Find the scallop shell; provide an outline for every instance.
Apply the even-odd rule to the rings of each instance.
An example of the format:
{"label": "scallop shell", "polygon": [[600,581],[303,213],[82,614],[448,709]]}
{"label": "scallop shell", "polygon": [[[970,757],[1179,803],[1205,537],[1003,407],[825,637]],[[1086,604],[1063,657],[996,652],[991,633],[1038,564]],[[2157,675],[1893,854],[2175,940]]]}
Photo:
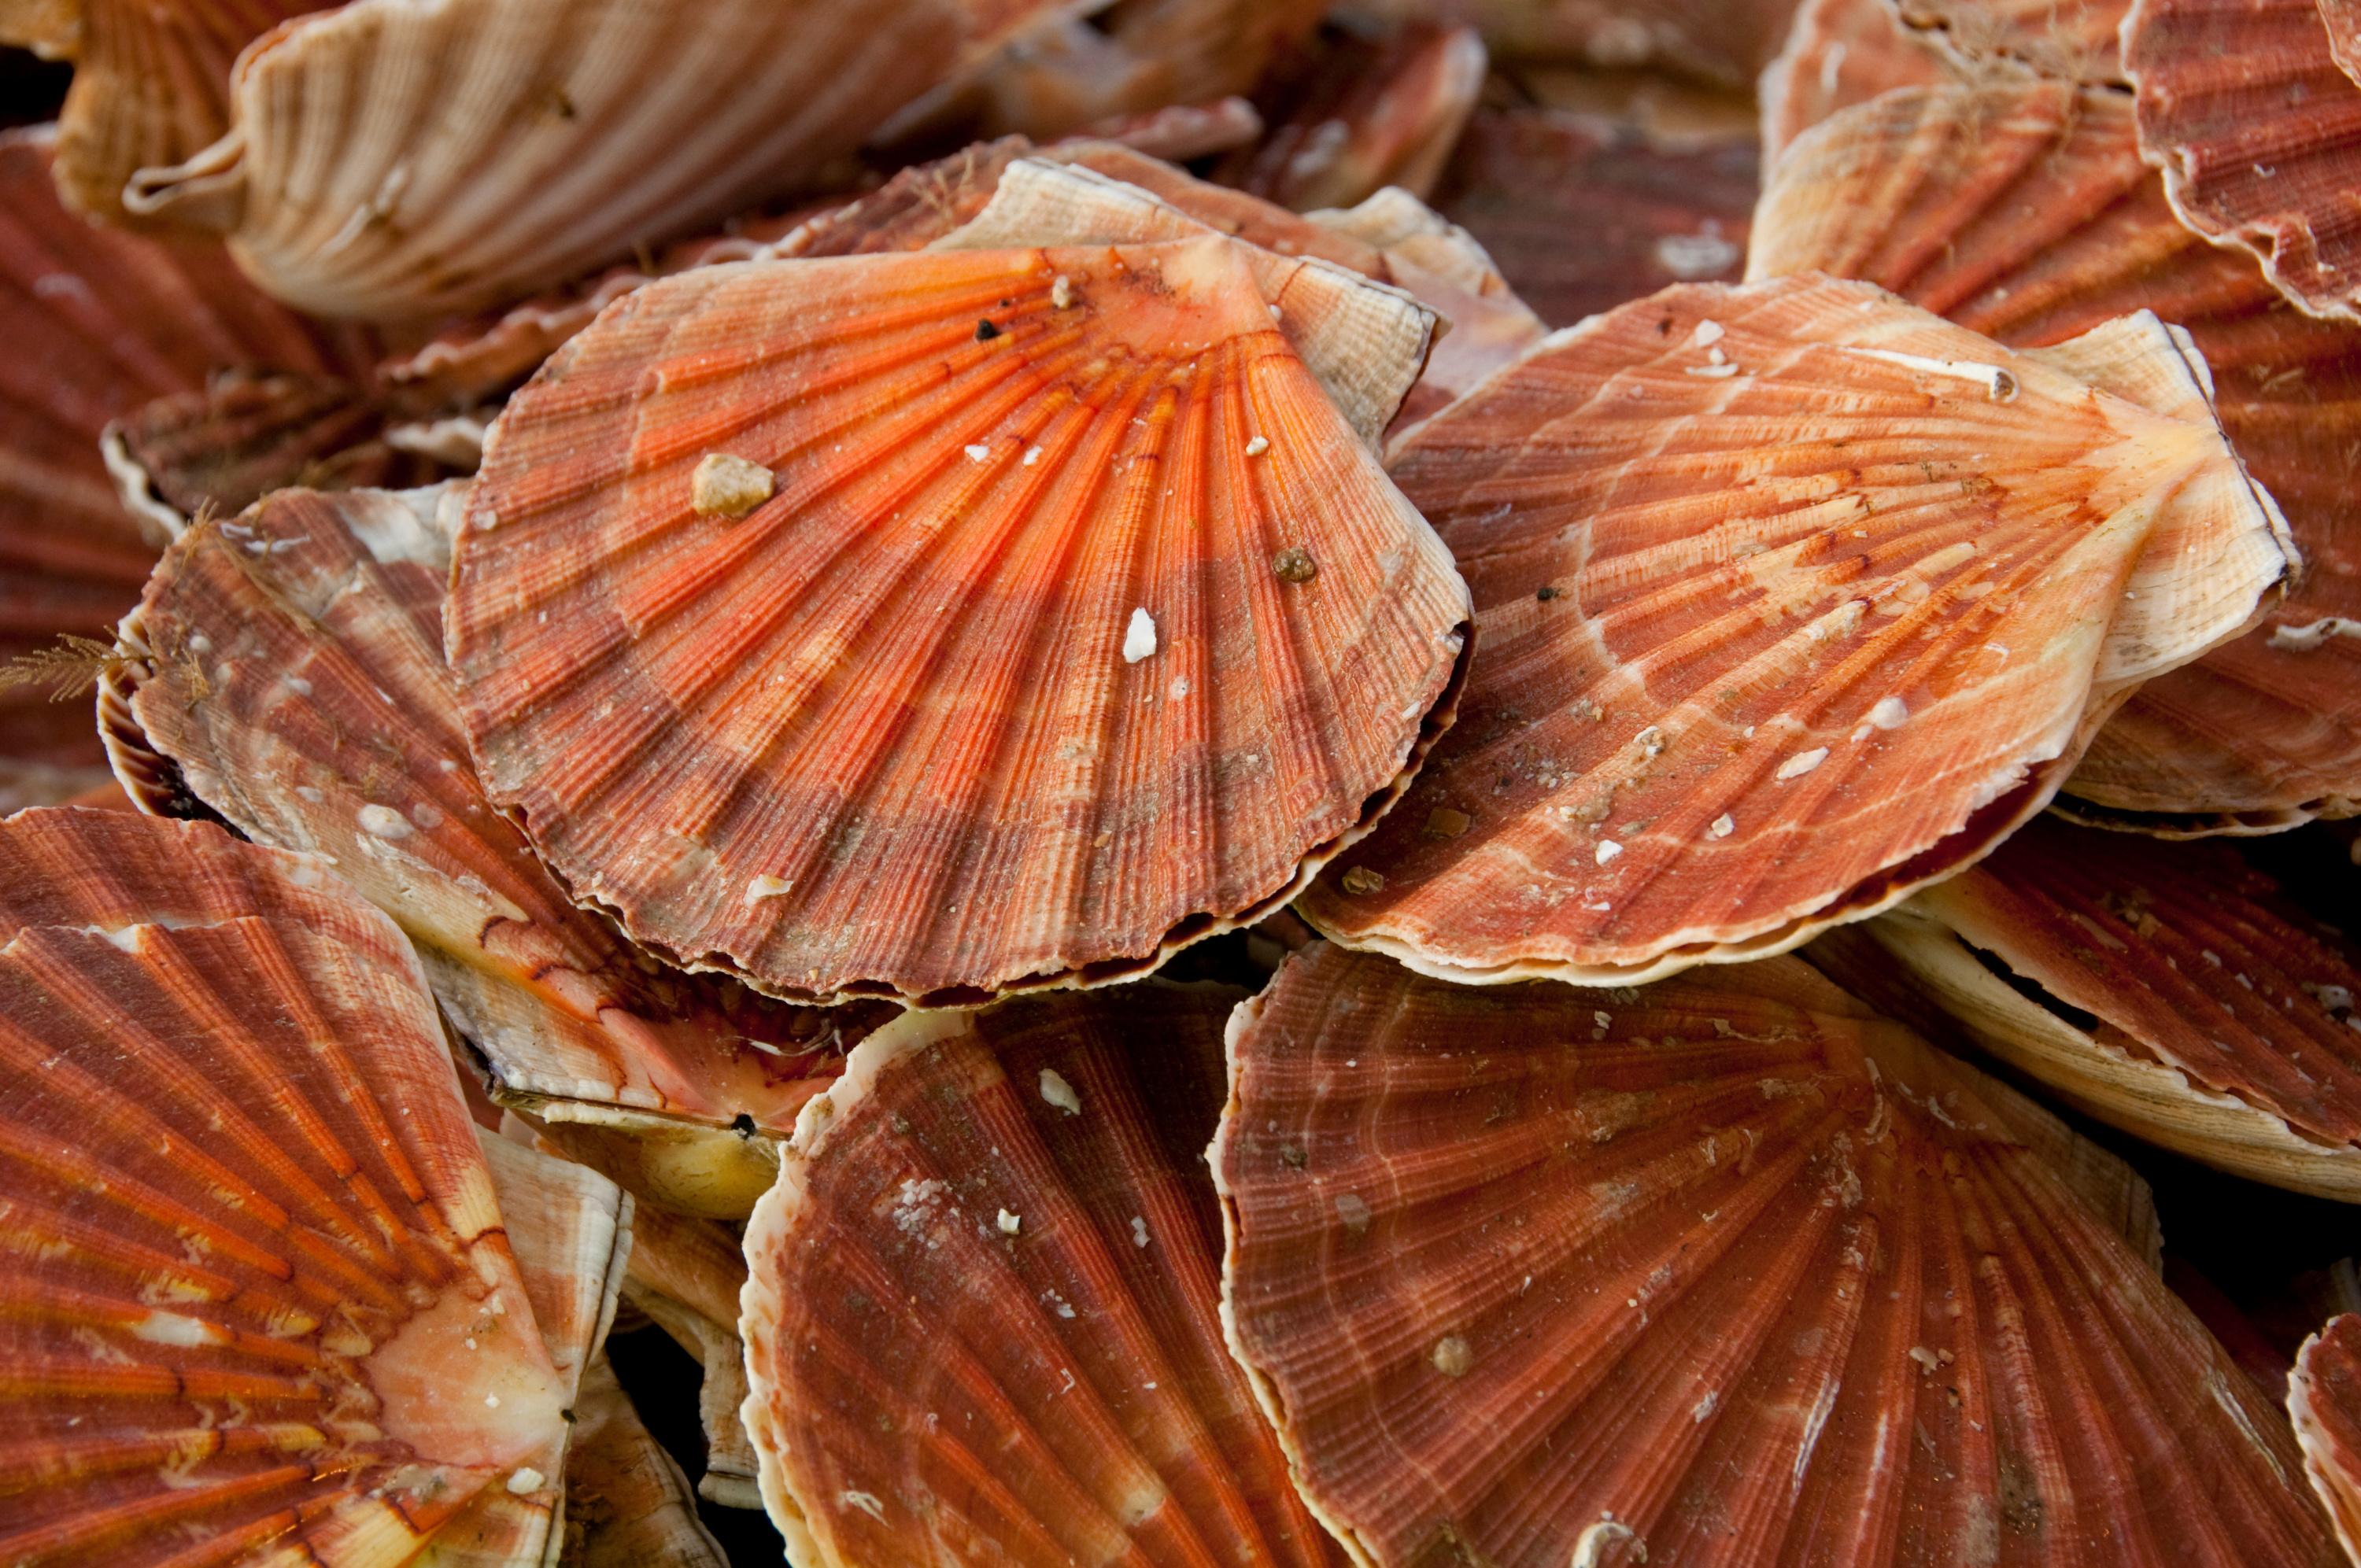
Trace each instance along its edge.
{"label": "scallop shell", "polygon": [[2321,10],[2312,0],[2138,0],[2123,24],[2124,65],[2136,88],[2139,144],[2147,161],[2163,170],[2166,193],[2181,220],[2213,244],[2242,247],[2257,257],[2272,283],[2308,313],[2361,321],[2361,233],[2350,217],[2354,140],[2361,135],[2361,88],[2338,67]]}
{"label": "scallop shell", "polygon": [[1777,169],[1758,212],[1752,267],[1759,276],[1814,269],[1867,279],[2004,343],[2051,344],[2127,311],[2147,307],[2186,327],[2210,366],[2212,396],[2233,446],[2284,509],[2306,566],[2295,588],[2254,633],[2144,687],[2103,731],[2067,789],[2078,812],[2153,829],[2266,828],[2352,812],[2361,801],[2361,641],[2339,633],[2346,620],[2361,621],[2361,515],[2345,475],[2346,451],[2361,435],[2361,328],[2304,316],[2284,303],[2245,254],[2206,245],[2174,220],[2159,180],[2138,161],[2129,107],[2118,95],[2038,86],[1897,93],[1839,115],[1801,140]]}
{"label": "scallop shell", "polygon": [[1950,1026],[2091,1114],[2143,1138],[2242,1176],[2328,1197],[2361,1202],[2361,1035],[2349,1024],[2361,986],[2361,949],[2308,919],[2226,846],[2176,846],[2037,820],[1977,866],[1874,922],[1829,936],[1811,954],[1838,979],[1880,1005],[1910,991],[1957,1020]]}
{"label": "scallop shell", "polygon": [[153,521],[170,537],[202,510],[236,514],[272,490],[290,488],[332,489],[425,486],[446,476],[443,465],[389,444],[385,408],[370,392],[337,378],[297,374],[217,376],[204,389],[169,395],[107,426],[101,447],[127,508]]}
{"label": "scallop shell", "polygon": [[1231,1098],[1212,1156],[1227,1220],[1226,1322],[1311,1503],[1367,1563],[1476,1561],[1506,1568],[1736,1563],[2336,1563],[2337,1553],[2271,1405],[2039,1148],[2046,1114],[1871,1014],[1791,960],[1705,972],[1637,990],[1457,987],[1418,978],[1382,959],[1319,946],[1293,958],[1230,1027]]}
{"label": "scallop shell", "polygon": [[2125,81],[2118,36],[2130,0],[1884,0],[1896,10],[1900,21],[1971,72],[1988,76],[2013,68],[2058,81],[2118,84]]}
{"label": "scallop shell", "polygon": [[1666,138],[1631,120],[1560,111],[1484,108],[1475,112],[1433,198],[1436,208],[1478,240],[1520,297],[1551,325],[1565,326],[1678,281],[1736,279],[1744,258],[1748,223],[1757,192],[1757,148],[1752,136]]}
{"label": "scallop shell", "polygon": [[2323,1506],[2327,1508],[2348,1556],[2361,1562],[2361,1317],[2347,1314],[2335,1319],[2303,1344],[2290,1384],[2287,1406],[2304,1455],[2305,1469]]}
{"label": "scallop shell", "polygon": [[750,1227],[743,1319],[753,1391],[746,1405],[767,1507],[797,1563],[833,1565],[944,1561],[1313,1563],[1342,1561],[1289,1486],[1281,1456],[1223,1344],[1218,1279],[1219,1222],[1198,1162],[1221,1102],[1219,1040],[1236,992],[1153,984],[1084,995],[1021,999],[981,1013],[907,1016],[856,1047],[841,1083],[807,1107],[772,1193]]}
{"label": "scallop shell", "polygon": [[675,1462],[646,1430],[603,1354],[591,1362],[573,1408],[576,1417],[566,1474],[566,1549],[560,1560],[562,1568],[729,1568],[727,1555],[699,1520],[687,1481]]}
{"label": "scallop shell", "polygon": [[[1390,800],[1448,712],[1466,613],[1464,591],[1434,536],[1384,477],[1272,322],[1246,247],[1209,238],[1169,247],[884,256],[700,269],[630,295],[552,361],[498,421],[459,543],[448,638],[471,739],[493,798],[520,811],[535,843],[578,895],[611,907],[642,945],[798,998],[869,992],[970,1002],[1020,984],[1093,982],[1153,967],[1170,948],[1275,906]],[[1276,308],[1319,303],[1325,340],[1384,366],[1422,348],[1424,314],[1400,296],[1293,263]],[[744,519],[696,513],[691,472],[714,456],[759,460],[774,499]]]}
{"label": "scallop shell", "polygon": [[[540,1491],[530,1458],[563,1448],[565,1385],[546,1355],[417,963],[401,933],[311,860],[243,845],[214,828],[104,812],[49,809],[0,821],[1,1047],[18,1085],[0,1116],[0,1181],[14,1308],[0,1343],[0,1373],[12,1391],[0,1554],[12,1563],[178,1563],[300,1556],[322,1563],[399,1562],[468,1519],[474,1498]],[[540,1541],[504,1562],[539,1563]]]}
{"label": "scallop shell", "polygon": [[[11,349],[0,357],[0,662],[53,646],[61,635],[102,637],[137,597],[157,547],[118,501],[98,448],[104,427],[154,398],[202,389],[213,369],[239,364],[331,374],[361,356],[253,292],[216,248],[168,245],[91,225],[60,206],[50,177],[54,128],[0,131],[0,337]],[[38,685],[0,687],[0,804],[69,795],[99,781],[102,757],[84,707],[48,703]]]}
{"label": "scallop shell", "polygon": [[1026,22],[1033,0],[900,0],[884,7],[713,0],[685,9],[601,0],[357,0],[276,27],[242,54],[231,80],[232,130],[180,166],[143,171],[126,196],[132,211],[223,231],[243,268],[274,295],[320,313],[395,318],[478,307],[579,273],[801,183],[809,185],[895,110]]}
{"label": "scallop shell", "polygon": [[[2179,342],[2152,318],[2127,318],[2078,344],[2085,364],[2016,354],[1860,284],[1789,278],[1740,288],[1679,287],[1566,332],[1396,443],[1389,468],[1457,554],[1474,592],[1483,643],[1464,710],[1401,805],[1300,906],[1325,932],[1449,979],[1490,982],[1543,975],[1601,984],[1784,950],[1828,925],[1867,916],[1973,861],[2049,799],[2098,723],[2130,687],[2243,630],[2286,566],[2279,532],[2211,423]],[[2117,359],[2178,381],[2195,420],[2163,417],[2093,387],[2094,364]]]}
{"label": "scallop shell", "polygon": [[126,221],[122,193],[134,173],[144,168],[175,164],[214,142],[228,126],[227,93],[232,66],[243,46],[286,18],[323,6],[296,0],[83,0],[75,36],[75,72],[60,114],[56,179],[66,204],[113,224]]}
{"label": "scallop shell", "polygon": [[481,791],[458,723],[453,681],[440,659],[440,609],[449,542],[433,519],[439,493],[280,491],[236,520],[201,522],[170,549],[121,637],[131,658],[108,694],[119,770],[157,805],[159,786],[185,790],[259,842],[323,854],[417,941],[438,995],[463,1034],[488,1057],[503,1094],[555,1116],[585,1116],[720,1145],[723,1156],[741,1159],[742,1138],[720,1128],[738,1117],[784,1132],[829,1065],[821,1055],[839,1019],[771,1007],[730,988],[659,971],[599,918],[578,908]]}
{"label": "scallop shell", "polygon": [[681,1218],[644,1208],[637,1215],[635,1242],[626,1288],[627,1299],[702,1365],[705,1376],[698,1393],[698,1411],[708,1447],[707,1465],[697,1490],[720,1506],[758,1511],[763,1507],[756,1479],[759,1464],[741,1415],[748,1390],[744,1346],[738,1334],[739,1299],[749,1272],[735,1233],[708,1222]]}
{"label": "scallop shell", "polygon": [[1487,52],[1476,30],[1417,20],[1387,36],[1367,39],[1340,29],[1291,70],[1284,69],[1257,94],[1271,128],[1257,145],[1232,154],[1215,166],[1214,178],[1272,202],[1299,210],[1352,206],[1390,185],[1423,198],[1430,193],[1481,93],[1486,73]]}
{"label": "scallop shell", "polygon": [[1941,85],[1951,74],[1918,32],[1904,27],[1890,0],[1802,0],[1779,56],[1765,70],[1758,86],[1764,165],[1775,173],[1778,159],[1797,137],[1839,111],[1897,87]]}

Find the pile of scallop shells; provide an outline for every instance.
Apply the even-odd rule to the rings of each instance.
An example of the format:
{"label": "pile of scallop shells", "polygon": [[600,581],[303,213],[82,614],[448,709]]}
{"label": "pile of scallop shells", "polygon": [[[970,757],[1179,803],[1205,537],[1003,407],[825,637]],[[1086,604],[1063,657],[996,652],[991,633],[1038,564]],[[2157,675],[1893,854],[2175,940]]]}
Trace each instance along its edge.
{"label": "pile of scallop shells", "polygon": [[0,138],[0,1566],[437,1568],[1359,1563],[1420,1568],[2135,1568],[2361,1563],[2361,943],[2345,933],[2361,791],[2361,4],[2346,0],[0,0],[0,87],[32,104]]}

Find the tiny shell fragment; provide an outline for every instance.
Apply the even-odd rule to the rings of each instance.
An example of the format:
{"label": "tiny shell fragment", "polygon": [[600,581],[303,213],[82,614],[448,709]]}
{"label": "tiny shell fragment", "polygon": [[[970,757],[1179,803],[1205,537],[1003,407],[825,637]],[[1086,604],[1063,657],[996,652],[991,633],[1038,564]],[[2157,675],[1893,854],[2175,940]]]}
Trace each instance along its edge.
{"label": "tiny shell fragment", "polygon": [[768,468],[729,454],[716,453],[703,456],[691,475],[691,507],[699,515],[741,518],[773,496],[775,479]]}

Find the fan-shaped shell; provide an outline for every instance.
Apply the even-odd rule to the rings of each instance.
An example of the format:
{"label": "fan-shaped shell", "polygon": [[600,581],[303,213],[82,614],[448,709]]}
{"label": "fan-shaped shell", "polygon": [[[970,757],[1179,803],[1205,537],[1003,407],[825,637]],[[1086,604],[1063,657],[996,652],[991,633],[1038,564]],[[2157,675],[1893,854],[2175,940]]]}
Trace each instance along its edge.
{"label": "fan-shaped shell", "polygon": [[2361,321],[2361,226],[2354,219],[2350,192],[2356,179],[2355,143],[2361,136],[2361,86],[2340,71],[2316,0],[2137,0],[2123,23],[2123,60],[2136,90],[2139,144],[2146,159],[2162,170],[2167,196],[2182,220],[2213,244],[2241,247],[2258,258],[2271,281],[2300,307],[2312,313]]}
{"label": "fan-shaped shell", "polygon": [[122,192],[137,170],[178,163],[212,143],[228,127],[227,93],[232,66],[243,46],[288,17],[324,6],[304,0],[80,0],[74,76],[60,114],[56,175],[60,194],[69,205],[111,223],[126,221]]}
{"label": "fan-shaped shell", "polygon": [[1564,334],[1396,443],[1389,468],[1455,552],[1475,594],[1482,644],[1461,718],[1396,811],[1303,899],[1303,912],[1324,931],[1448,978],[1491,981],[1543,974],[1599,983],[1781,950],[1829,924],[1871,914],[1977,857],[2048,801],[2103,717],[2129,687],[2242,630],[2286,566],[2275,522],[2225,449],[2174,339],[2149,317],[2093,333],[2090,359],[2141,367],[2182,387],[2197,420],[2162,418],[2036,356],[2017,355],[1862,285],[1799,279],[1670,290]]}
{"label": "fan-shaped shell", "polygon": [[1355,205],[1389,185],[1424,198],[1435,184],[1483,88],[1487,58],[1481,38],[1471,28],[1416,20],[1388,35],[1367,39],[1342,30],[1281,70],[1257,93],[1270,129],[1257,145],[1233,153],[1215,167],[1215,178],[1286,206],[1301,210]]}
{"label": "fan-shaped shell", "polygon": [[1811,954],[1839,980],[1882,1006],[1935,1005],[1986,1048],[2100,1119],[2207,1163],[2282,1186],[2361,1202],[2361,1033],[2349,1024],[2361,985],[2361,955],[2342,935],[2316,926],[2227,847],[2166,844],[2045,820],[2030,824],[1986,861],[1874,922],[1829,936]]}
{"label": "fan-shaped shell", "polygon": [[2293,590],[2250,635],[2145,686],[2107,726],[2066,788],[2076,800],[2141,826],[2268,828],[2351,812],[2361,796],[2361,642],[2339,629],[2361,617],[2361,515],[2345,473],[2361,430],[2361,327],[2305,316],[2284,302],[2245,253],[2207,245],[2174,220],[2158,178],[2138,161],[2130,108],[2119,95],[2039,85],[1896,93],[1839,115],[1801,140],[1778,167],[1759,207],[1751,267],[1758,277],[1812,269],[1864,278],[2005,343],[2050,345],[2132,309],[2147,308],[2187,329],[2211,367],[2211,394],[2233,446],[2283,508],[2305,565]]}
{"label": "fan-shaped shell", "polygon": [[1762,126],[1762,148],[1766,169],[1775,173],[1779,159],[1799,135],[1839,110],[1898,87],[1940,85],[1950,74],[1917,31],[1904,28],[1890,0],[1802,0],[1779,56],[1765,69],[1758,87]]}
{"label": "fan-shaped shell", "polygon": [[458,726],[453,681],[439,654],[448,542],[432,518],[439,493],[280,491],[236,520],[203,521],[171,546],[121,636],[132,656],[111,694],[119,767],[155,800],[160,786],[189,792],[258,841],[322,854],[417,940],[437,992],[461,1031],[484,1052],[503,1091],[551,1114],[631,1122],[634,1111],[688,1119],[679,1133],[737,1151],[737,1134],[709,1131],[740,1117],[784,1133],[821,1073],[835,1019],[774,1007],[721,984],[660,972],[600,919],[578,908],[481,791]]}
{"label": "fan-shaped shell", "polygon": [[241,55],[231,81],[232,132],[181,166],[146,173],[126,198],[133,210],[221,228],[247,272],[276,296],[320,313],[393,318],[480,306],[568,277],[800,184],[810,186],[889,115],[1027,18],[1029,0],[905,0],[865,9],[814,0],[711,0],[686,9],[603,0],[360,0],[276,27]]}
{"label": "fan-shaped shell", "polygon": [[[251,290],[215,247],[164,244],[90,225],[60,206],[51,178],[53,128],[0,131],[0,340],[10,347],[0,358],[0,661],[50,646],[63,634],[100,638],[135,600],[157,548],[118,500],[98,448],[104,426],[157,397],[198,390],[217,367],[249,365],[326,375],[357,361],[360,345],[340,345]],[[71,794],[98,780],[101,753],[82,704],[48,704],[36,685],[0,689],[0,809]]]}
{"label": "fan-shaped shell", "polygon": [[1439,211],[1468,230],[1494,259],[1516,293],[1547,323],[1563,327],[1679,281],[1736,279],[1744,258],[1748,219],[1757,193],[1757,148],[1751,136],[1667,138],[1633,121],[1554,110],[1478,108],[1472,116],[1433,198]]}
{"label": "fan-shaped shell", "polygon": [[[1389,290],[1346,300],[1308,262],[1265,303],[1242,247],[1214,238],[1170,247],[886,256],[700,269],[629,296],[551,362],[498,421],[459,543],[448,641],[484,779],[577,894],[613,907],[637,940],[694,966],[725,967],[796,997],[868,992],[970,1001],[1007,986],[1097,980],[1154,965],[1168,948],[1276,905],[1389,800],[1447,712],[1466,616],[1464,590],[1432,533],[1383,477],[1269,317],[1317,301],[1329,341],[1367,356],[1366,377],[1422,345],[1424,314]],[[767,500],[745,516],[692,477],[701,464],[759,467]]]}
{"label": "fan-shaped shell", "polygon": [[1152,984],[1076,996],[1021,999],[976,1014],[908,1016],[856,1047],[841,1084],[811,1103],[750,1232],[743,1323],[753,1389],[745,1414],[763,1460],[763,1497],[797,1560],[823,1565],[950,1561],[1321,1563],[1338,1558],[1288,1485],[1284,1464],[1221,1339],[1218,1288],[1219,1221],[1197,1162],[1219,1112],[1221,1034],[1236,992]]}
{"label": "fan-shaped shell", "polygon": [[[0,1552],[13,1564],[280,1561],[291,1551],[321,1563],[396,1563],[467,1516],[472,1498],[542,1491],[531,1457],[563,1450],[565,1386],[544,1347],[417,964],[399,931],[312,861],[238,843],[215,828],[102,812],[49,809],[0,822],[0,1053],[15,1088],[0,1101],[0,1190],[9,1275],[0,1373],[9,1389]],[[536,1539],[506,1563],[539,1563]]]}
{"label": "fan-shaped shell", "polygon": [[2272,1408],[2156,1276],[2028,1141],[2048,1118],[1785,960],[1696,974],[1638,990],[1457,987],[1418,978],[1382,959],[1321,946],[1293,957],[1230,1028],[1231,1098],[1212,1155],[1227,1219],[1226,1320],[1311,1502],[1368,1563],[1475,1561],[1514,1568],[1758,1564],[2334,1563],[2338,1555]]}
{"label": "fan-shaped shell", "polygon": [[2348,1314],[2336,1318],[2302,1345],[2290,1386],[2287,1406],[2304,1455],[2305,1468],[2349,1556],[2361,1561],[2361,1316]]}

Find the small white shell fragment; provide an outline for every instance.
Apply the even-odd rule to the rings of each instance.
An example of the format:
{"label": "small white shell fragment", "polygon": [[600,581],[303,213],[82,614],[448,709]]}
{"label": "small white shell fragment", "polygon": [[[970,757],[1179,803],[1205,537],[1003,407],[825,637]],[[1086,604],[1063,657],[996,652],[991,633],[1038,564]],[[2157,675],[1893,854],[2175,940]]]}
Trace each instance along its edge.
{"label": "small white shell fragment", "polygon": [[1709,826],[1708,831],[1708,837],[1717,839],[1728,837],[1734,831],[1736,826],[1732,816],[1726,812],[1718,817]]}
{"label": "small white shell fragment", "polygon": [[1136,1215],[1131,1218],[1129,1223],[1135,1245],[1139,1248],[1146,1248],[1149,1244],[1150,1239],[1144,1217]]}
{"label": "small white shell fragment", "polygon": [[838,1495],[839,1507],[858,1508],[880,1522],[884,1520],[884,1504],[873,1495],[864,1491],[847,1489]]}
{"label": "small white shell fragment", "polygon": [[1443,1375],[1454,1377],[1462,1376],[1472,1368],[1474,1359],[1471,1346],[1464,1337],[1455,1334],[1445,1336],[1437,1341],[1431,1354],[1432,1365]]}
{"label": "small white shell fragment", "polygon": [[1135,608],[1128,623],[1122,649],[1123,658],[1126,663],[1136,663],[1154,654],[1158,650],[1157,627],[1146,608]]}
{"label": "small white shell fragment", "polygon": [[1064,275],[1057,275],[1053,280],[1050,292],[1050,302],[1053,309],[1063,310],[1070,308],[1073,302],[1072,286],[1069,278]]}
{"label": "small white shell fragment", "polygon": [[741,518],[773,497],[774,477],[768,468],[730,454],[709,453],[699,461],[691,477],[691,508],[697,515]]}
{"label": "small white shell fragment", "polygon": [[2000,366],[1970,361],[1953,361],[1883,349],[1852,348],[1849,352],[1932,375],[1955,378],[1978,382],[1985,388],[1988,398],[1996,403],[2014,400],[2019,389],[2015,376]]}
{"label": "small white shell fragment", "polygon": [[1595,864],[1604,867],[1623,852],[1623,846],[1612,839],[1601,839],[1595,849]]}
{"label": "small white shell fragment", "polygon": [[1717,344],[1725,334],[1725,330],[1721,324],[1710,319],[1700,319],[1692,333],[1690,341],[1694,346],[1706,347]]}
{"label": "small white shell fragment", "polygon": [[1078,1093],[1068,1081],[1053,1069],[1045,1068],[1040,1070],[1038,1081],[1039,1093],[1044,1101],[1071,1115],[1080,1115],[1082,1107]]}
{"label": "small white shell fragment", "polygon": [[1022,1223],[1021,1217],[1003,1207],[998,1212],[996,1217],[996,1227],[1002,1234],[1014,1236],[1019,1234]]}
{"label": "small white shell fragment", "polygon": [[791,889],[793,881],[764,872],[749,879],[744,894],[744,902],[751,905],[766,899],[783,895]]}
{"label": "small white shell fragment", "polygon": [[1269,444],[1268,439],[1261,435],[1255,435],[1247,443],[1244,451],[1248,457],[1259,456],[1268,450]]}
{"label": "small white shell fragment", "polygon": [[1043,455],[1043,450],[1038,444],[1027,448],[1021,460],[1021,466],[1030,467],[1036,465]]}
{"label": "small white shell fragment", "polygon": [[963,449],[965,455],[972,462],[982,463],[989,457],[991,449],[988,444],[967,444]]}
{"label": "small white shell fragment", "polygon": [[1818,766],[1829,753],[1825,746],[1791,756],[1777,768],[1775,777],[1782,782],[1808,773]]}
{"label": "small white shell fragment", "polygon": [[413,829],[408,820],[393,808],[379,804],[371,804],[361,806],[357,815],[357,822],[362,830],[373,836],[389,841],[397,840],[410,836]]}
{"label": "small white shell fragment", "polygon": [[2282,623],[2273,626],[2267,642],[2268,648],[2277,651],[2312,652],[2325,644],[2331,638],[2344,636],[2361,638],[2361,620],[2331,616],[2301,626]]}
{"label": "small white shell fragment", "polygon": [[507,1489],[511,1494],[522,1495],[541,1489],[546,1483],[546,1478],[540,1471],[529,1466],[520,1468],[511,1475],[506,1484]]}
{"label": "small white shell fragment", "polygon": [[1882,698],[1871,707],[1867,715],[1868,723],[1882,730],[1892,730],[1900,727],[1909,717],[1906,705],[1899,698],[1890,696]]}

